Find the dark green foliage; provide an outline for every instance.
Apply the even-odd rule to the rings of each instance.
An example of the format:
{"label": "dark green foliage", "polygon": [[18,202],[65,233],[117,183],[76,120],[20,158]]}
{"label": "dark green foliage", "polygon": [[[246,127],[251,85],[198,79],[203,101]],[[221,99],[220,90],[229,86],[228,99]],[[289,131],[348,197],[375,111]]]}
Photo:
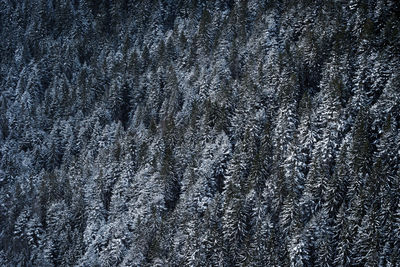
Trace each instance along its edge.
{"label": "dark green foliage", "polygon": [[400,64],[400,4],[395,0],[359,1],[266,1],[249,0],[227,1],[140,1],[126,0],[22,1],[2,0],[0,4],[0,213],[0,266],[398,266],[400,262],[400,88],[399,68]]}

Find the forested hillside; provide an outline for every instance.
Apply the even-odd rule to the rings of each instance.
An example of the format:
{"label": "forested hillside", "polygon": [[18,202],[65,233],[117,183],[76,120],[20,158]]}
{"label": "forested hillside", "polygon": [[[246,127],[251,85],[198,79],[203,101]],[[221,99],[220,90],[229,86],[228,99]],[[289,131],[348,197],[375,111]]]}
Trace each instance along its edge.
{"label": "forested hillside", "polygon": [[396,0],[342,0],[322,1],[300,0],[232,0],[228,1],[172,0],[0,0],[0,266],[330,266],[400,266],[400,2]]}

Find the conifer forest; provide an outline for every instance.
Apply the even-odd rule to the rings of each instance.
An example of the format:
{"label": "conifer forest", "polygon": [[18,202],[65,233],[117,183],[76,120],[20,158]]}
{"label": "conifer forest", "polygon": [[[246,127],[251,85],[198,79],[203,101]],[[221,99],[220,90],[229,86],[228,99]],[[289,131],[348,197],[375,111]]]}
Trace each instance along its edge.
{"label": "conifer forest", "polygon": [[48,0],[0,0],[0,266],[78,266],[83,267],[140,266],[268,266],[298,267],[315,266],[400,266],[400,0]]}

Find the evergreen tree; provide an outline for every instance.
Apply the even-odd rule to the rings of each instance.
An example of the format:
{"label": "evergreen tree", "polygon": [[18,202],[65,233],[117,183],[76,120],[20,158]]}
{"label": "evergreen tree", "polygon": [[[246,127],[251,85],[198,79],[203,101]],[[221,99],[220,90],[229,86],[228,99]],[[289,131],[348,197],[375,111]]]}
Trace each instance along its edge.
{"label": "evergreen tree", "polygon": [[0,141],[0,266],[385,266],[400,265],[399,127],[400,123],[399,74],[400,7],[397,0],[318,1],[261,1],[257,0],[177,1],[93,1],[1,0],[0,5]]}

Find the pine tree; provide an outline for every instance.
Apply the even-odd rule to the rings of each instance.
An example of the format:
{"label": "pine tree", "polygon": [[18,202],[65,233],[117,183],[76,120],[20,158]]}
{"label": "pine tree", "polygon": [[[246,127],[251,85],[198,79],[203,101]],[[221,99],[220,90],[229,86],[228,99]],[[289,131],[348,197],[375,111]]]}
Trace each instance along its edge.
{"label": "pine tree", "polygon": [[174,163],[175,165],[174,158],[172,148],[167,144],[165,149],[160,171],[160,177],[162,180],[162,184],[164,188],[164,194],[165,194],[164,198],[167,209],[172,210],[174,209],[177,201],[178,201],[180,193],[180,184],[178,178],[174,172]]}

